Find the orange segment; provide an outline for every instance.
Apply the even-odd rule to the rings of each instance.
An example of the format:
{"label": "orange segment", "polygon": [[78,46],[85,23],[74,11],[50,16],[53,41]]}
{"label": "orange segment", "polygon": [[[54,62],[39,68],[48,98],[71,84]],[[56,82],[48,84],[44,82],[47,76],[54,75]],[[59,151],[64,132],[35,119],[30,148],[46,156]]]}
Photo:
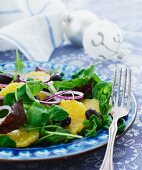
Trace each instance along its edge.
{"label": "orange segment", "polygon": [[29,131],[23,128],[20,129],[16,130],[15,130],[7,134],[8,136],[16,142],[16,146],[17,148],[20,147],[26,147],[35,142],[39,137],[39,131],[35,130]]}
{"label": "orange segment", "polygon": [[99,103],[99,101],[95,99],[84,99],[80,101],[83,103],[87,110],[91,108],[92,109],[97,110],[95,111],[100,112]]}
{"label": "orange segment", "polygon": [[26,76],[26,78],[31,78],[35,80],[44,81],[48,81],[50,79],[50,75],[43,71],[31,71],[33,72],[29,72]]}
{"label": "orange segment", "polygon": [[38,96],[40,100],[44,100],[47,96],[44,92],[41,91],[38,95]]}
{"label": "orange segment", "polygon": [[19,87],[25,83],[19,82],[21,83],[14,82],[16,83],[11,83],[4,88],[0,91],[0,96],[4,97],[6,94],[10,93],[15,92],[15,90]]}
{"label": "orange segment", "polygon": [[68,112],[70,117],[71,117],[71,124],[67,127],[69,128],[66,128],[70,130],[72,134],[77,134],[77,132],[80,132],[84,127],[83,122],[86,118],[85,113],[86,109],[84,105],[82,103],[75,100],[62,100],[60,104],[60,108],[61,107]]}

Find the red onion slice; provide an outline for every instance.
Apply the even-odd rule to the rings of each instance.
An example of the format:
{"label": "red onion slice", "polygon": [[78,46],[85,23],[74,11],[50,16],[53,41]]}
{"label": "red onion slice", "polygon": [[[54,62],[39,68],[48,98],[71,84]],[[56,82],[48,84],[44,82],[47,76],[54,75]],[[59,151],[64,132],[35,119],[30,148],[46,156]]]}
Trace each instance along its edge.
{"label": "red onion slice", "polygon": [[0,101],[4,99],[2,98],[4,97],[0,96]]}
{"label": "red onion slice", "polygon": [[5,87],[9,84],[0,84],[0,87],[4,88]]}
{"label": "red onion slice", "polygon": [[41,90],[41,93],[45,94],[47,97],[52,95],[52,94],[46,91]]}
{"label": "red onion slice", "polygon": [[[83,98],[84,94],[81,92],[77,91],[73,91],[69,90],[70,91],[60,91],[53,95],[49,96],[44,100],[39,100],[40,103],[43,104],[49,105],[54,104],[59,104],[61,100],[61,99],[66,100],[78,100]],[[73,96],[62,96],[66,94],[70,94]],[[51,101],[53,99],[56,101]]]}
{"label": "red onion slice", "polygon": [[60,100],[58,99],[54,100],[56,101],[51,101],[47,100],[49,101],[44,101],[40,100],[40,103],[43,104],[47,105],[58,104],[60,103]]}
{"label": "red onion slice", "polygon": [[[51,95],[47,97],[47,98],[43,100],[39,100],[40,103],[43,104],[49,105],[54,104],[59,104],[60,103],[60,99],[57,98],[58,94],[53,94],[55,95]],[[56,101],[51,101],[53,99]]]}
{"label": "red onion slice", "polygon": [[[57,98],[63,99],[66,100],[73,100],[82,99],[84,95],[82,92],[76,91],[61,91],[63,92],[60,91],[57,96]],[[72,96],[62,96],[65,94],[72,94]],[[57,93],[56,92],[56,94],[57,94]]]}
{"label": "red onion slice", "polygon": [[50,81],[46,84],[48,84],[50,89],[53,93],[53,94],[57,93],[57,92],[54,86],[53,85],[53,81]]}
{"label": "red onion slice", "polygon": [[11,112],[12,108],[10,106],[6,105],[3,106],[0,106],[0,111],[3,110],[8,110],[8,113],[5,117],[1,118],[0,119],[0,126],[5,119]]}
{"label": "red onion slice", "polygon": [[59,92],[53,95],[48,96],[44,101],[48,101],[55,98],[60,94],[63,94],[63,91]]}

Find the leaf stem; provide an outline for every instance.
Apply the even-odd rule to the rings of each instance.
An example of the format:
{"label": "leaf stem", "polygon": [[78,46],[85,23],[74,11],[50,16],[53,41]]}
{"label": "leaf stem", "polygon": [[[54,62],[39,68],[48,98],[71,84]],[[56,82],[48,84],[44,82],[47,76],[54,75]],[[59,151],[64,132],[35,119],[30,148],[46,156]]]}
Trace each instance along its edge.
{"label": "leaf stem", "polygon": [[37,140],[38,141],[34,144],[38,144],[39,143],[48,137],[53,135],[66,136],[72,137],[75,138],[84,138],[82,136],[76,135],[65,133],[57,132],[45,131],[43,132],[48,135],[44,136]]}
{"label": "leaf stem", "polygon": [[45,139],[50,136],[53,136],[51,134],[49,135],[47,135],[40,138],[34,143],[37,144],[44,140]]}
{"label": "leaf stem", "polygon": [[[31,130],[38,130],[42,128],[40,127],[32,127],[34,128],[30,127],[32,128],[28,128],[26,129],[30,131]],[[56,128],[60,127],[56,125],[46,125],[48,126],[44,126],[44,128],[49,128],[53,127],[54,128],[55,127]]]}
{"label": "leaf stem", "polygon": [[83,138],[83,137],[79,135],[75,135],[71,134],[58,132],[44,131],[46,134],[49,134],[63,136],[67,136],[75,138]]}

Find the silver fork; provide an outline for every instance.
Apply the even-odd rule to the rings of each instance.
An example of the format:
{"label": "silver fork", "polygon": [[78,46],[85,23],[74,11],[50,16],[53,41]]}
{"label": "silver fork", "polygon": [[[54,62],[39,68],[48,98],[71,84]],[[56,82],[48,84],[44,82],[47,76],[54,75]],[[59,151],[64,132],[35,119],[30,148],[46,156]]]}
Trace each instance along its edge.
{"label": "silver fork", "polygon": [[[104,159],[102,164],[100,168],[100,170],[113,170],[113,151],[115,139],[117,131],[117,123],[119,118],[126,116],[129,112],[131,96],[131,71],[130,69],[128,74],[128,70],[126,67],[125,73],[124,84],[122,90],[122,97],[120,100],[120,90],[121,86],[122,72],[122,67],[119,72],[118,84],[116,98],[111,114],[112,114],[113,120],[109,129],[109,137],[106,151]],[[112,92],[111,101],[113,100],[114,96],[114,91],[117,79],[117,71],[116,69],[113,84],[113,88]],[[126,97],[126,91],[128,90],[127,101],[125,101]],[[121,99],[120,106],[118,103]],[[128,80],[128,84],[127,82]],[[128,88],[127,87],[128,85]]]}

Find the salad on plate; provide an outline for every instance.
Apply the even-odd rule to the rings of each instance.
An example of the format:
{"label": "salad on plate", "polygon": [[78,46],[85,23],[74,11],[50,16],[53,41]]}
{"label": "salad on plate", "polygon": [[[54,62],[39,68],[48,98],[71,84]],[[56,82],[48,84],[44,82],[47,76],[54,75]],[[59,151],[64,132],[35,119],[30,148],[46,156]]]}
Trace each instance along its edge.
{"label": "salad on plate", "polygon": [[[111,106],[110,100],[112,89],[112,84],[113,83],[101,80],[99,76],[94,71],[94,65],[87,68],[80,69],[67,79],[63,73],[56,70],[47,70],[37,67],[33,70],[28,72],[23,72],[24,65],[21,60],[18,51],[16,51],[16,70],[11,73],[7,73],[1,70],[0,77],[0,147],[8,148],[24,148],[38,146],[43,146],[54,145],[60,143],[66,143],[79,138],[95,136],[102,129],[108,129],[112,121],[111,110],[112,104]],[[125,128],[125,119],[120,119],[118,123],[118,133],[121,133]]]}

